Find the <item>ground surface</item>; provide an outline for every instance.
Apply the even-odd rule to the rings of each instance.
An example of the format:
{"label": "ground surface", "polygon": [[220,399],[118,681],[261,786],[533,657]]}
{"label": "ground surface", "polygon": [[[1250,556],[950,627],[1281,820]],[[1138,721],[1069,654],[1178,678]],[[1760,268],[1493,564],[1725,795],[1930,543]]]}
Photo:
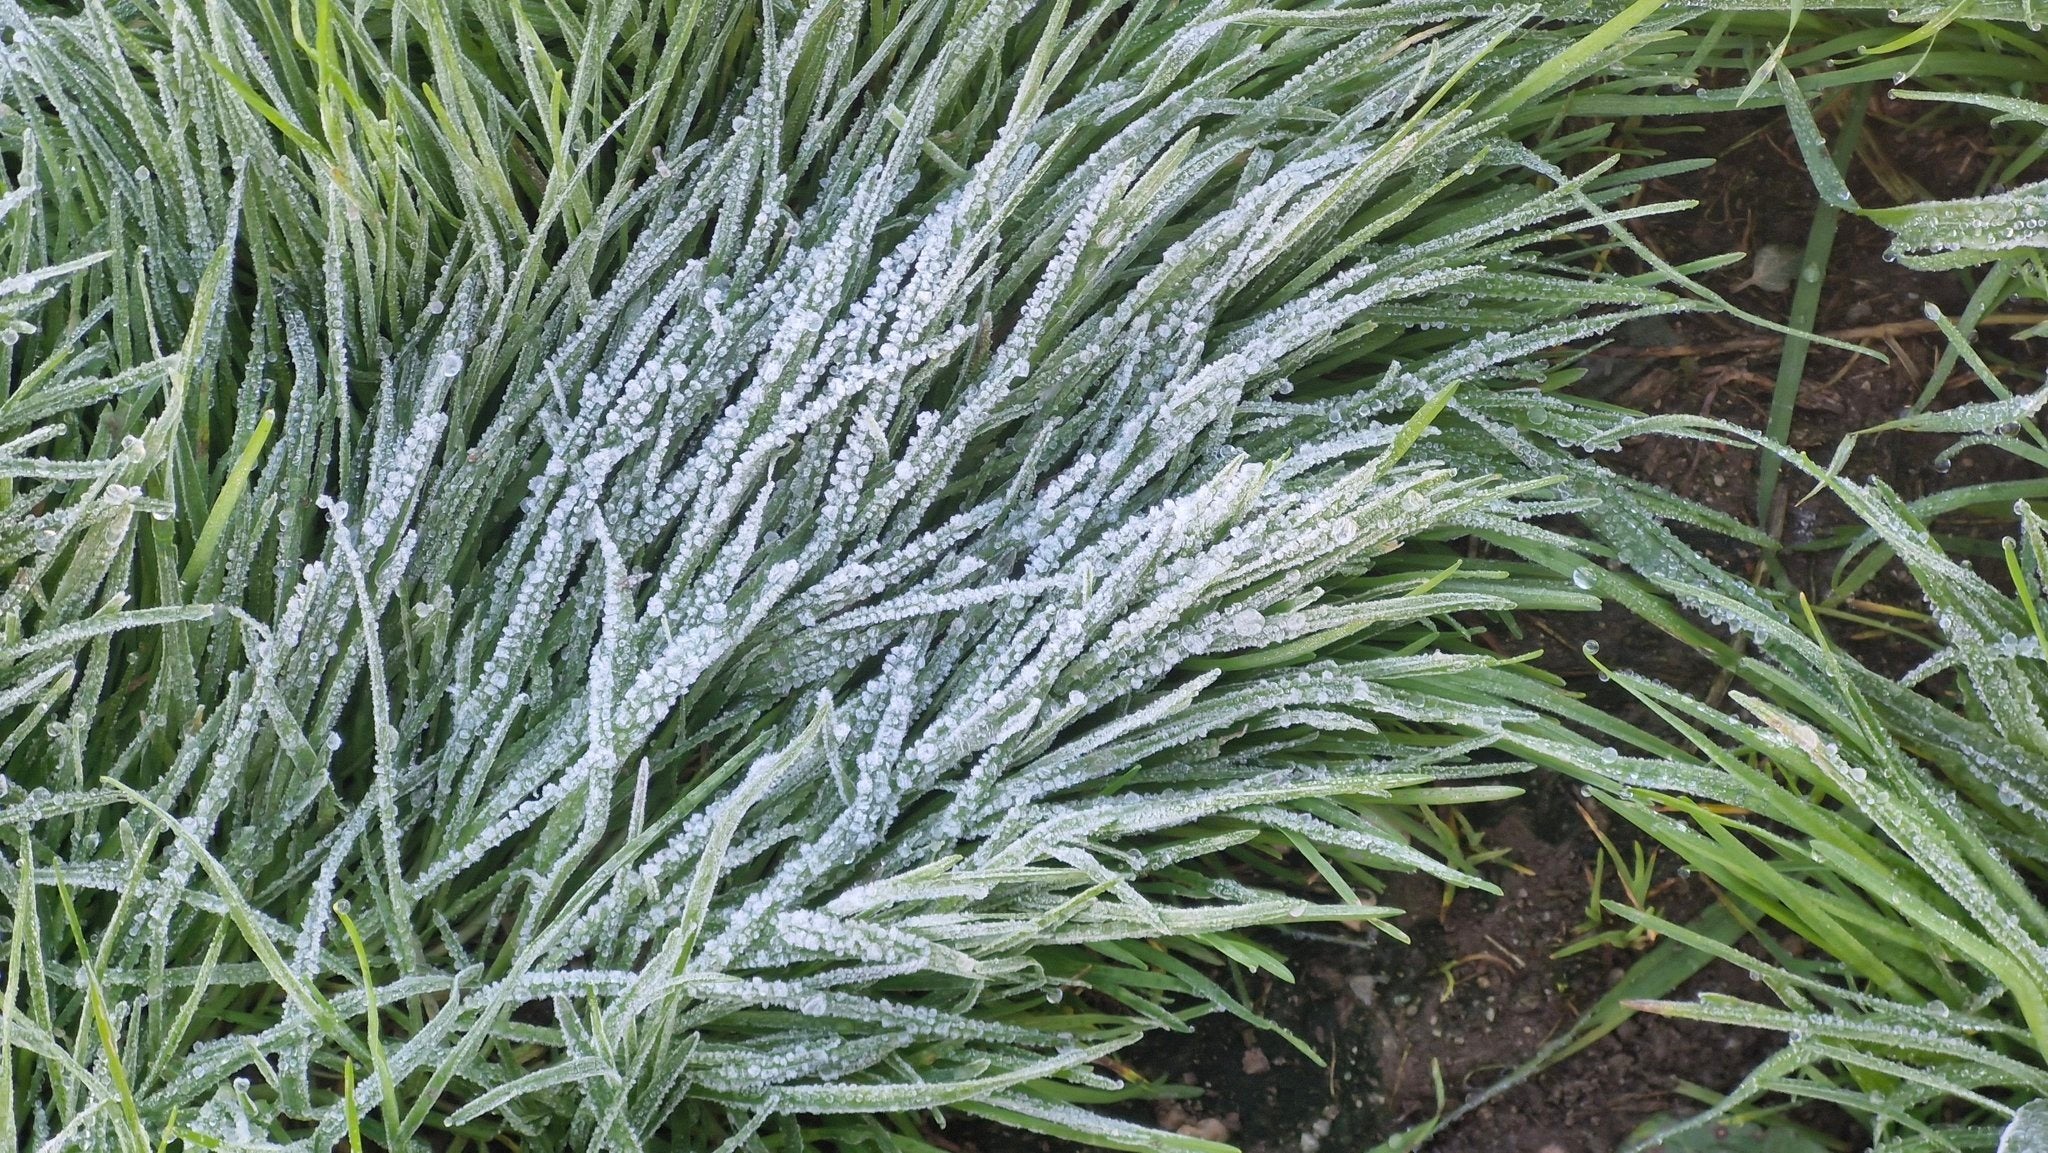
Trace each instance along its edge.
{"label": "ground surface", "polygon": [[[1410,912],[1402,921],[1414,944],[1340,932],[1285,941],[1296,983],[1253,978],[1249,1005],[1305,1040],[1326,1062],[1319,1068],[1283,1040],[1219,1014],[1203,1019],[1192,1036],[1156,1034],[1123,1057],[1150,1081],[1199,1087],[1200,1098],[1142,1104],[1118,1110],[1132,1120],[1235,1142],[1251,1153],[1359,1153],[1436,1112],[1439,1074],[1450,1105],[1489,1085],[1573,1023],[1620,977],[1635,953],[1602,947],[1559,960],[1550,955],[1583,933],[1594,857],[1598,852],[1575,787],[1556,777],[1529,777],[1526,796],[1473,809],[1488,846],[1510,849],[1504,865],[1488,870],[1503,896],[1461,892],[1446,904],[1442,886],[1421,876],[1396,879],[1383,899]],[[1645,1117],[1686,1104],[1676,1088],[1685,1081],[1725,1090],[1777,1044],[1771,1036],[1639,1017],[1558,1067],[1504,1094],[1442,1133],[1428,1148],[1443,1153],[1607,1153]],[[942,1144],[973,1153],[1075,1149],[991,1127],[956,1124],[933,1136]],[[1663,863],[1653,906],[1683,919],[1712,898],[1707,887]],[[1739,992],[1746,981],[1724,967],[1707,971],[1679,991],[1683,998],[1708,988]],[[1602,824],[1625,850],[1630,843],[1617,821]]]}
{"label": "ground surface", "polygon": [[[1395,879],[1385,900],[1404,909],[1412,948],[1364,936],[1288,940],[1298,982],[1254,981],[1254,1007],[1302,1037],[1327,1062],[1320,1068],[1279,1039],[1220,1015],[1203,1020],[1193,1036],[1156,1036],[1125,1056],[1149,1080],[1196,1086],[1199,1098],[1125,1108],[1131,1119],[1236,1143],[1252,1153],[1362,1153],[1394,1132],[1437,1113],[1439,1077],[1449,1107],[1491,1084],[1571,1023],[1619,979],[1637,954],[1605,946],[1558,961],[1551,954],[1582,932],[1597,846],[1573,786],[1557,779],[1522,779],[1529,795],[1473,810],[1488,845],[1512,850],[1488,875],[1506,891],[1500,899],[1462,893],[1445,905],[1441,887],[1420,877]],[[1427,1145],[1431,1153],[1607,1153],[1648,1116],[1698,1107],[1683,1089],[1726,1090],[1779,1042],[1772,1036],[1638,1017],[1589,1048],[1476,1109]],[[1953,274],[1919,274],[1884,259],[1885,233],[1855,218],[1844,218],[1833,251],[1817,327],[1883,353],[1889,362],[1816,347],[1804,371],[1792,443],[1823,459],[1846,433],[1888,420],[1922,393],[1944,347],[1922,318],[1928,300],[1953,317],[1967,300],[1966,286]],[[1816,199],[1778,111],[1666,122],[1634,142],[1676,157],[1716,156],[1716,167],[1649,186],[1651,199],[1699,201],[1698,210],[1640,221],[1637,236],[1675,264],[1733,250],[1804,249]],[[1738,321],[1716,315],[1639,324],[1592,359],[1587,391],[1643,411],[1697,413],[1764,428],[1782,346]],[[1824,497],[1758,512],[1754,454],[1682,440],[1642,440],[1618,453],[1617,467],[1777,533],[1790,579],[1813,593],[1825,592],[1836,553],[1827,544],[1847,515]],[[1920,108],[1876,97],[1867,109],[1867,141],[1849,178],[1863,204],[1970,195],[1991,158],[1980,135],[1938,122],[1915,124]],[[1607,708],[1634,711],[1576,655],[1589,638],[1634,669],[1707,697],[1715,692],[1716,671],[1623,612],[1536,619],[1550,666]],[[1946,442],[1932,436],[1873,436],[1851,460],[1850,475],[1877,475],[1906,497],[1996,477],[2010,465],[1986,450],[1967,450],[1946,470],[1930,463]],[[1708,275],[1707,283],[1743,307],[1774,320],[1786,317],[1792,292],[1748,281],[1758,269],[1748,262]],[[958,1122],[933,1138],[964,1153],[1065,1150],[1070,1147]],[[1661,912],[1684,918],[1714,899],[1706,885],[1659,861],[1653,900]],[[1919,658],[1913,644],[1875,634],[1845,637],[1868,663],[1903,668]],[[1990,397],[1973,373],[1961,366],[1938,385],[1931,408]],[[1746,991],[1746,977],[1717,964],[1678,992]],[[1879,576],[1868,597],[1915,605],[1910,579],[1896,570]],[[1982,344],[1991,357],[2039,365],[2044,356],[1989,331]],[[1847,1117],[1805,1113],[1800,1119],[1852,1148],[1859,1133]],[[1702,538],[1695,541],[1733,571],[1753,571],[1755,552]],[[1943,529],[1985,538],[1987,557],[2004,525],[1950,517]],[[1824,128],[1843,108],[1820,109]],[[1606,824],[1625,852],[1623,829]]]}

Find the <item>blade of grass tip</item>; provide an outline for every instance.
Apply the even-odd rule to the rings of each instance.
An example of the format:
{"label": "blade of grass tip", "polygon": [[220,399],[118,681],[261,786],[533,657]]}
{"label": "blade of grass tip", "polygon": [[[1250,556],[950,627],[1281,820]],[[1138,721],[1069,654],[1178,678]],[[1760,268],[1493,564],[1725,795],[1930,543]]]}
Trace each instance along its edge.
{"label": "blade of grass tip", "polygon": [[386,1148],[394,1153],[409,1147],[401,1124],[406,1112],[398,1106],[397,1090],[381,1041],[381,1026],[374,981],[365,944],[345,901],[335,901],[333,910],[349,939],[358,963],[366,999],[366,1028],[368,1048],[374,1072],[378,1079],[381,1096],[378,1107],[383,1122]]}
{"label": "blade of grass tip", "polygon": [[1890,41],[1878,45],[1858,47],[1859,56],[1875,56],[1898,52],[1935,36],[1963,12],[1965,5],[1957,2],[1931,19],[1921,23]]}
{"label": "blade of grass tip", "polygon": [[1386,450],[1367,467],[1381,474],[1392,469],[1426,434],[1456,394],[1457,387],[1454,383],[1430,397],[1400,428]]}
{"label": "blade of grass tip", "polygon": [[2017,591],[2022,607],[2037,640],[2042,646],[2044,651],[2048,651],[2048,629],[2044,624],[2029,578],[2024,569],[2017,542],[2008,536],[2001,543],[2009,576]]}
{"label": "blade of grass tip", "polygon": [[1791,39],[1799,24],[1803,5],[1798,0],[1794,0],[1789,9],[1785,35],[1780,39],[1763,65],[1755,71],[1736,102],[1738,108],[1747,104],[1764,82],[1782,69],[1782,61],[1791,44]]}
{"label": "blade of grass tip", "polygon": [[1511,113],[1568,80],[1574,72],[1586,66],[1599,54],[1612,46],[1663,7],[1666,0],[1636,0],[1631,5],[1568,47],[1564,51],[1540,64],[1511,89],[1484,108],[1484,115],[1493,116]]}
{"label": "blade of grass tip", "polygon": [[[1966,335],[1961,345],[1952,338],[1937,358],[1928,379],[1915,399],[1913,406],[1915,412],[1926,409],[1950,378],[1962,349],[1967,346],[1967,337],[1994,307],[2005,300],[2010,290],[2011,270],[2005,262],[1995,262],[1986,269],[1984,278],[1973,293],[1955,324],[1956,330]],[[1934,320],[1939,327],[1943,320]]]}
{"label": "blade of grass tip", "polygon": [[274,426],[274,410],[265,409],[236,462],[225,479],[211,507],[181,576],[189,594],[195,592],[198,579],[205,571],[233,512],[246,490],[249,478]]}
{"label": "blade of grass tip", "polygon": [[[1838,160],[1830,155],[1794,78],[1781,64],[1777,72],[1790,120],[1821,201],[1810,226],[1796,286],[1786,323],[1793,332],[1784,342],[1764,435],[1776,443],[1788,443],[1797,399],[1811,345],[1809,334],[1816,321],[1828,265],[1842,210],[1855,210],[1838,165],[1853,156],[1867,103],[1867,84],[1851,89],[1850,106],[1835,147]],[[1759,460],[1757,509],[1760,523],[1768,523],[1782,463],[1776,454],[1765,452]]]}
{"label": "blade of grass tip", "polygon": [[87,943],[69,891],[60,874],[53,874],[57,894],[79,956],[79,970],[85,977],[89,1011],[107,1063],[108,1075],[120,1102],[122,1120],[125,1124],[123,1148],[133,1148],[139,1153],[145,1153],[151,1145],[132,1091],[106,1004],[91,950]]}
{"label": "blade of grass tip", "polygon": [[1355,891],[1311,841],[1290,830],[1284,832],[1285,837],[1309,862],[1316,871],[1345,903],[1355,905],[1362,903]]}
{"label": "blade of grass tip", "polygon": [[[1976,350],[1967,335],[1952,321],[1945,316],[1937,305],[1930,301],[1923,304],[1923,313],[1942,333],[1950,343],[1951,350],[1963,359],[1989,391],[2002,400],[2011,399],[2014,394],[1998,378],[1995,372]],[[2034,420],[2016,421],[2018,431],[2038,447],[2048,447],[2048,439]]]}

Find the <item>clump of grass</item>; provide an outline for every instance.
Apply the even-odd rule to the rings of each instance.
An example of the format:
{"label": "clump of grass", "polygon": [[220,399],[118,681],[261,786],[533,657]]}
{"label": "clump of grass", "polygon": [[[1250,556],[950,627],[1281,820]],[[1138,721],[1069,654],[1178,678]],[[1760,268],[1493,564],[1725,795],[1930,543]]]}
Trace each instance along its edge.
{"label": "clump of grass", "polygon": [[[1753,947],[1613,901],[1611,913],[1745,969],[1774,1002],[1716,994],[1687,1003],[1642,999],[1643,1011],[1785,1033],[1788,1042],[1717,1105],[1679,1126],[1690,1129],[1788,1098],[1836,1105],[1869,1124],[1874,1149],[1919,1151],[2035,1148],[2048,1084],[2048,918],[2038,892],[2048,853],[2041,831],[2048,777],[2048,636],[2041,613],[2048,554],[2038,503],[2048,486],[2039,476],[1955,488],[1909,503],[1876,477],[1858,483],[1840,475],[1856,436],[1819,463],[1727,424],[1658,418],[1633,425],[1762,446],[1792,464],[1791,477],[1834,494],[1865,529],[1844,554],[1827,597],[1817,602],[1667,558],[1623,557],[1637,575],[1607,574],[1611,589],[1737,675],[1729,712],[1617,667],[1607,671],[1664,724],[1657,734],[1584,709],[1571,718],[1615,743],[1590,757],[1555,733],[1533,743],[1551,763],[1599,787],[1605,802],[1716,885]],[[1985,189],[1981,197],[1873,209],[1850,200],[1821,134],[1783,69],[1778,86],[1823,194],[1895,231],[1894,256],[1927,269],[1974,268],[1971,303],[1961,318],[1929,313],[1951,344],[1920,404],[1869,433],[1950,435],[1943,458],[1977,445],[2048,466],[2038,419],[2048,391],[2000,372],[1969,346],[1967,330],[2040,278],[2039,184]],[[2006,27],[1946,15],[1913,34],[1824,17],[1822,46],[1803,49],[1805,63],[1854,48],[1912,64],[1923,98],[1986,106],[2017,122],[2048,122],[2040,105],[1982,91],[2011,72],[2048,77],[2048,56]],[[1835,640],[1844,624],[1926,648],[1926,659],[1902,678],[1867,667]],[[1926,603],[1873,607],[1855,600],[1878,570],[1895,560],[1910,573]],[[1967,361],[1993,397],[1944,411],[1921,411],[1958,359]],[[1994,548],[1938,530],[1937,518],[1967,510],[2008,518],[2013,531]],[[2022,139],[1985,179],[2010,180],[2041,156],[2039,141]],[[1700,617],[1736,635],[1739,647],[1696,625]]]}
{"label": "clump of grass", "polygon": [[[1581,275],[1541,250],[1575,228],[1615,226],[1622,180],[1556,168],[1586,137],[1518,148],[1504,134],[1554,115],[1540,98],[1640,47],[1654,4],[1597,24],[1529,26],[1529,9],[1472,18],[1430,3],[1341,6],[979,4],[193,5],[166,0],[63,12],[0,7],[7,385],[0,452],[6,974],[0,1009],[0,1129],[13,1147],[133,1151],[156,1148],[925,1149],[913,1113],[949,1109],[1123,1148],[1211,1149],[1081,1109],[1127,1089],[1091,1066],[1139,1034],[1214,1008],[1258,1019],[1202,966],[1285,967],[1241,930],[1278,921],[1388,919],[1371,894],[1386,868],[1484,884],[1434,858],[1413,807],[1502,795],[1457,779],[1504,769],[1521,676],[1467,641],[1456,618],[1591,600],[1532,567],[1570,543],[1528,522],[1591,503],[1548,486],[1549,437],[1522,433],[1549,346],[1675,301],[1646,283]],[[1538,560],[1494,569],[1461,565],[1444,542],[1476,534]],[[1275,860],[1312,861],[1319,896]]]}
{"label": "clump of grass", "polygon": [[[2030,881],[2048,857],[2040,832],[2048,670],[2043,668],[2038,603],[2048,560],[2040,515],[2021,501],[2017,534],[2004,545],[2015,591],[2007,591],[1948,556],[1906,505],[1881,484],[1851,484],[1804,464],[1868,523],[1918,580],[1930,604],[1918,623],[1940,638],[1929,660],[1902,681],[1862,666],[1833,646],[1814,611],[1797,624],[1710,589],[1670,587],[1680,599],[1748,634],[1759,654],[1737,665],[1748,688],[1733,694],[1744,715],[1729,715],[1625,670],[1611,674],[1680,736],[1675,746],[1638,729],[1626,731],[1632,750],[1585,762],[1581,774],[1606,786],[1607,804],[1665,844],[1722,890],[1763,949],[1752,956],[1649,913],[1610,902],[1612,912],[1744,967],[1781,1002],[1777,1007],[1714,994],[1694,1003],[1645,1002],[1652,1012],[1786,1032],[1789,1042],[1697,1125],[1772,1093],[1829,1102],[1867,1118],[1880,1148],[1988,1149],[2016,1110],[2045,1091],[2042,943],[2048,923]],[[1763,929],[1774,922],[1817,948],[1791,952]],[[1920,690],[1943,676],[1955,686],[1938,694]]]}

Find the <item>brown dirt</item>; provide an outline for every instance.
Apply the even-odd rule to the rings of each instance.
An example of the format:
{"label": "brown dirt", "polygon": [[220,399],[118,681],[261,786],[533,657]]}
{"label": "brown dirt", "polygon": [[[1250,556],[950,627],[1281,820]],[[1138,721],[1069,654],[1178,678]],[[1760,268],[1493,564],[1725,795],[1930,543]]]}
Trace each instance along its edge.
{"label": "brown dirt", "polygon": [[[1461,894],[1436,923],[1410,927],[1423,947],[1388,987],[1391,994],[1375,1016],[1388,1130],[1426,1119],[1437,1111],[1432,1065],[1439,1067],[1452,1104],[1490,1085],[1572,1024],[1622,977],[1638,952],[1608,945],[1559,960],[1551,955],[1585,933],[1597,843],[1584,823],[1576,790],[1560,778],[1539,778],[1528,796],[1505,804],[1487,842],[1512,848],[1514,869],[1493,875],[1505,894],[1497,899]],[[1695,1107],[1679,1090],[1685,1082],[1725,1091],[1780,1044],[1772,1035],[1638,1016],[1588,1048],[1493,1100],[1442,1132],[1427,1147],[1431,1153],[1607,1153],[1652,1114]],[[1713,899],[1710,887],[1660,858],[1649,904],[1662,914],[1685,920]],[[1705,990],[1743,993],[1748,982],[1723,966],[1709,969],[1674,995],[1685,999]],[[1585,809],[1628,854],[1635,840],[1595,808]],[[1418,887],[1405,877],[1393,886],[1396,904]],[[1610,875],[1603,895],[1622,897]]]}
{"label": "brown dirt", "polygon": [[[1922,314],[1930,302],[1952,318],[1967,304],[1967,285],[1958,274],[1917,272],[1884,258],[1889,234],[1858,217],[1843,215],[1833,244],[1816,328],[1883,355],[1889,362],[1816,344],[1808,356],[1798,394],[1790,444],[1824,462],[1848,433],[1890,420],[1920,397],[1947,345]],[[1755,253],[1770,244],[1802,251],[1817,202],[1782,114],[1765,110],[1668,125],[1653,142],[1668,158],[1717,156],[1714,167],[1649,185],[1650,199],[1698,201],[1693,211],[1636,222],[1640,239],[1678,264],[1734,249]],[[1728,316],[1689,315],[1636,328],[1593,357],[1594,381],[1618,403],[1652,413],[1698,413],[1754,428],[1766,427],[1782,346]],[[1829,594],[1841,533],[1854,519],[1828,495],[1803,500],[1811,484],[1785,470],[1775,507],[1759,518],[1755,452],[1670,438],[1641,438],[1616,455],[1616,467],[1775,534],[1784,546],[1782,579],[1817,601]],[[1973,195],[1995,160],[1982,131],[1966,131],[1912,103],[1873,95],[1866,110],[1863,144],[1847,174],[1854,195],[1865,205]],[[2030,466],[1997,450],[1970,447],[1948,463],[1936,459],[1955,439],[1916,432],[1861,437],[1843,475],[1879,478],[1907,500],[1963,485],[2030,475]],[[1980,330],[1975,344],[2008,384],[2024,391],[2039,374],[2045,343],[2011,340],[2015,325]],[[1771,320],[1786,321],[1793,293],[1746,283],[1753,264],[1744,262],[1704,278],[1735,303]],[[1997,557],[1996,539],[2011,527],[2002,509],[1995,520],[1952,514],[1939,527],[1957,540],[1956,551]],[[1929,409],[1994,398],[1993,392],[1960,362],[1945,376]],[[1925,653],[1869,633],[1842,638],[1876,666],[1902,668]],[[1918,609],[1917,588],[1896,564],[1859,594],[1866,599]],[[1702,539],[1709,552],[1733,570],[1755,573],[1755,552]],[[1845,95],[1819,110],[1824,129],[1841,116]],[[2015,302],[2019,312],[2039,312],[2041,306]]]}

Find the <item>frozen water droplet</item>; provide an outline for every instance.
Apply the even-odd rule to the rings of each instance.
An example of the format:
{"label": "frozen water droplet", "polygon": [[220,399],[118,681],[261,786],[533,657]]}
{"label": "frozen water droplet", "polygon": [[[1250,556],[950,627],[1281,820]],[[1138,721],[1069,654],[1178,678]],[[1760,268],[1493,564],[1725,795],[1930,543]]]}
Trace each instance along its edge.
{"label": "frozen water droplet", "polygon": [[1601,651],[1601,646],[1599,641],[1595,639],[1589,639],[1581,645],[1583,655],[1589,658],[1596,656]]}
{"label": "frozen water droplet", "polygon": [[442,301],[435,299],[428,302],[425,307],[425,312],[429,315],[441,315],[445,310],[445,306]]}
{"label": "frozen water droplet", "polygon": [[450,378],[459,374],[463,367],[464,359],[459,353],[449,352],[443,354],[438,360],[437,371],[441,377]]}
{"label": "frozen water droplet", "polygon": [[326,748],[330,751],[334,751],[339,750],[342,746],[343,740],[339,733],[333,732],[329,732],[325,739]]}
{"label": "frozen water droplet", "polygon": [[1574,571],[1571,577],[1572,584],[1581,590],[1592,589],[1596,580],[1596,575],[1591,568],[1581,568]]}
{"label": "frozen water droplet", "polygon": [[336,899],[332,904],[333,911],[338,915],[342,916],[346,916],[350,914],[352,910],[352,904],[346,897]]}
{"label": "frozen water droplet", "polygon": [[1063,998],[1064,993],[1062,988],[1057,987],[1053,987],[1046,990],[1044,997],[1046,1002],[1056,1004],[1060,1002]]}

